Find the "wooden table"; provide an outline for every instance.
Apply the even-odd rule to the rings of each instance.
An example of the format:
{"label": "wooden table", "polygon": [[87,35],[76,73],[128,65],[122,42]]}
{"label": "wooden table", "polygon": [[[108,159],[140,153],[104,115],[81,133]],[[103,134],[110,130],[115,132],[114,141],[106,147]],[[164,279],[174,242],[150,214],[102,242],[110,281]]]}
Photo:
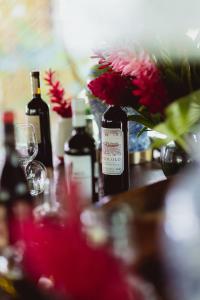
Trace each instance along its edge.
{"label": "wooden table", "polygon": [[152,283],[155,288],[158,298],[162,300],[171,300],[167,294],[166,285],[167,281],[165,277],[163,265],[160,253],[159,240],[160,242],[160,229],[164,220],[164,205],[165,197],[173,179],[166,179],[162,171],[158,162],[152,162],[141,165],[131,166],[131,186],[130,190],[124,193],[105,198],[101,200],[100,205],[106,214],[120,206],[122,204],[127,204],[134,217],[131,224],[132,239],[137,250],[137,254],[132,265],[133,271],[136,272],[146,280]]}
{"label": "wooden table", "polygon": [[[166,178],[161,168],[160,164],[156,160],[151,162],[135,165],[131,165],[130,168],[130,190],[145,186],[164,180],[166,180]],[[61,163],[60,165],[58,161],[55,161],[54,176],[54,180],[55,188],[58,194],[60,195],[59,189],[60,187],[60,182],[63,180],[64,176],[64,168],[62,164]],[[102,191],[101,182],[100,183],[100,195],[103,195]],[[100,166],[100,171],[101,169],[101,164]]]}
{"label": "wooden table", "polygon": [[152,162],[145,163],[138,165],[131,165],[130,170],[130,187],[132,188],[136,188],[148,185],[164,180],[166,180],[166,178],[161,168],[160,164],[156,161],[152,161]]}

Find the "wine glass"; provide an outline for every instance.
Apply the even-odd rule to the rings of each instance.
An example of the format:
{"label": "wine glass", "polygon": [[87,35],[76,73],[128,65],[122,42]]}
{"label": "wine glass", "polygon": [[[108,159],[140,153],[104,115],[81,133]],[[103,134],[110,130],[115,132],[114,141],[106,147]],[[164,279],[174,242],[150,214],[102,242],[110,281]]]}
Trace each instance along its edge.
{"label": "wine glass", "polygon": [[47,172],[45,166],[41,162],[34,160],[38,152],[38,146],[36,138],[34,126],[30,124],[16,124],[16,149],[19,154],[19,161],[24,170],[29,186],[30,192],[32,196],[36,196],[44,191],[45,181],[47,176]]}
{"label": "wine glass", "polygon": [[20,164],[24,167],[22,168],[26,169],[27,165],[35,158],[38,152],[38,145],[36,139],[35,131],[33,125],[29,124],[17,124],[16,127],[16,134],[15,132],[16,140],[16,149],[20,155],[19,158]]}

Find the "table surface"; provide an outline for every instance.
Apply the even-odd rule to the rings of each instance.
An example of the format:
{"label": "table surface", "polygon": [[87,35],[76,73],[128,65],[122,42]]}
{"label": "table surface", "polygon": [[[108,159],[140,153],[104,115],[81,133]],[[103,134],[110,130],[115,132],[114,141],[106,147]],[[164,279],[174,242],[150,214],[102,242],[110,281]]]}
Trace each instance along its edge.
{"label": "table surface", "polygon": [[161,167],[160,163],[156,161],[137,165],[130,165],[130,188],[127,192],[109,197],[100,200],[99,204],[106,214],[114,209],[120,207],[126,203],[134,214],[133,222],[131,225],[131,235],[137,249],[137,254],[133,263],[133,272],[136,272],[146,280],[152,283],[155,289],[158,298],[164,300],[171,300],[167,295],[165,288],[166,279],[163,273],[163,267],[158,247],[159,236],[158,233],[163,220],[163,208],[166,194],[173,180],[166,179]]}
{"label": "table surface", "polygon": [[130,170],[130,187],[132,188],[136,188],[148,185],[155,183],[159,181],[165,180],[166,178],[161,168],[160,163],[156,162],[158,161],[153,161],[151,162],[145,163],[137,165],[131,165]]}
{"label": "table surface", "polygon": [[[152,184],[166,179],[166,178],[161,168],[161,167],[160,163],[156,161],[151,161],[153,162],[149,162],[136,165],[130,165],[130,189],[135,188],[137,188]],[[59,184],[60,180],[62,180],[64,176],[64,166],[56,161],[54,171],[54,176],[57,187]],[[101,169],[101,164],[100,166],[100,171]]]}

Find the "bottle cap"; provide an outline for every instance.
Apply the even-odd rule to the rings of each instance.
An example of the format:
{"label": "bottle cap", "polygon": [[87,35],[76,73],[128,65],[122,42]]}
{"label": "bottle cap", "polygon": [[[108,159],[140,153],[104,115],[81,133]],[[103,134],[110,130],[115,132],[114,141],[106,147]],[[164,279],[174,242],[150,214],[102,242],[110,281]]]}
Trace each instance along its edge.
{"label": "bottle cap", "polygon": [[40,73],[39,71],[31,71],[30,74],[32,77],[39,77]]}
{"label": "bottle cap", "polygon": [[7,111],[3,113],[3,123],[10,123],[10,124],[14,123],[14,113],[11,111]]}

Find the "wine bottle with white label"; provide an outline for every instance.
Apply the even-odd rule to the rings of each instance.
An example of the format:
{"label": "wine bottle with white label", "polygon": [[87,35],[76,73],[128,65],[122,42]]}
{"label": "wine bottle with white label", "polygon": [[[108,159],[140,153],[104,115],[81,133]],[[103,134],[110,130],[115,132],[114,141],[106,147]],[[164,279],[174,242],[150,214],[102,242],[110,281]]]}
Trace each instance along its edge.
{"label": "wine bottle with white label", "polygon": [[66,177],[69,188],[72,181],[77,183],[83,197],[87,200],[95,202],[97,199],[97,195],[95,192],[95,188],[94,169],[96,158],[95,142],[93,138],[86,132],[86,122],[85,113],[86,107],[84,99],[72,99],[72,122],[73,128],[72,135],[69,140],[65,145],[64,164],[65,162]]}
{"label": "wine bottle with white label", "polygon": [[53,163],[52,162],[52,147],[51,142],[50,125],[49,108],[47,104],[43,101],[41,97],[39,71],[35,71],[31,73],[32,93],[33,97],[31,101],[27,104],[26,111],[27,122],[33,125],[35,130],[38,146],[38,153],[35,159],[43,163],[47,167],[52,167]]}
{"label": "wine bottle with white label", "polygon": [[112,105],[111,104],[103,115],[102,120],[102,163],[103,185],[104,195],[110,195],[119,193],[128,190],[129,186],[129,174],[128,151],[128,119],[126,114],[121,107]]}

